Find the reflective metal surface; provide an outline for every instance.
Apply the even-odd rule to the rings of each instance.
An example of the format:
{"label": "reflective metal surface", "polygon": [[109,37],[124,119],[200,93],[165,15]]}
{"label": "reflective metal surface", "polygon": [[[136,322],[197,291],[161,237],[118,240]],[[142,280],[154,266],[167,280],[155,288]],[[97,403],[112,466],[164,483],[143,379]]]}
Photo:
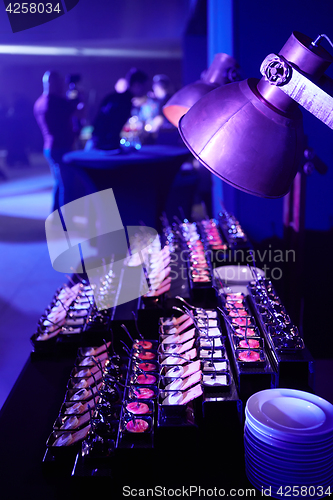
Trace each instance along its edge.
{"label": "reflective metal surface", "polygon": [[[304,148],[302,114],[293,98],[282,91],[280,84],[290,85],[289,61],[311,77],[319,79],[332,60],[330,54],[320,47],[311,46],[311,39],[296,32],[289,39],[280,52],[287,63],[279,65],[279,61],[270,61],[269,73],[260,80],[251,79],[218,88],[201,98],[179,121],[179,132],[185,144],[196,158],[213,173],[230,184],[248,193],[267,198],[277,198],[285,195],[289,190],[298,169]],[[267,77],[272,78],[272,82],[268,81]]]}
{"label": "reflective metal surface", "polygon": [[211,91],[218,87],[234,81],[239,80],[238,66],[236,60],[224,53],[220,53],[215,55],[213,62],[209,68],[204,73],[201,79],[184,87],[173,95],[163,108],[163,112],[166,117],[174,126],[178,126],[179,120],[199,99]]}

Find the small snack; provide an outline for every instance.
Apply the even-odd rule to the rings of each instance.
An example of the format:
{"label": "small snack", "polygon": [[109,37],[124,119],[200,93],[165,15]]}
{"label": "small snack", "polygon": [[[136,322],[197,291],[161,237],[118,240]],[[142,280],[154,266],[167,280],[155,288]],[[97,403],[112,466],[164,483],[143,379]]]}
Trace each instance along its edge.
{"label": "small snack", "polygon": [[199,369],[199,371],[186,378],[179,378],[173,379],[171,383],[167,385],[165,389],[168,391],[176,390],[183,391],[187,390],[192,386],[200,382],[202,375],[201,371]]}
{"label": "small snack", "polygon": [[174,391],[176,392],[171,392],[167,393],[167,396],[163,399],[162,404],[165,405],[180,405],[183,397],[183,395],[181,391]]}
{"label": "small snack", "polygon": [[88,390],[84,388],[75,393],[73,395],[70,399],[74,401],[77,400],[83,400],[87,399],[90,395],[90,391],[88,391]]}
{"label": "small snack", "polygon": [[259,348],[260,346],[259,340],[250,338],[247,341],[244,339],[239,342],[239,347],[242,348],[248,349],[249,348]]}
{"label": "small snack", "polygon": [[208,276],[195,276],[197,277],[193,277],[193,282],[210,282],[211,280],[212,279]]}
{"label": "small snack", "polygon": [[232,318],[232,322],[236,327],[239,326],[254,326],[253,322],[251,318],[252,317],[234,317],[236,318]]}
{"label": "small snack", "polygon": [[[79,351],[81,356],[96,356],[106,351],[106,347],[104,344],[99,347],[93,347],[81,348]],[[108,342],[107,345],[108,349],[110,347],[111,343],[112,342]]]}
{"label": "small snack", "polygon": [[183,364],[187,361],[189,361],[193,359],[197,356],[197,352],[195,348],[191,349],[191,350],[184,353],[180,355],[177,354],[173,355],[165,355],[167,356],[161,358],[160,363],[162,365],[170,365]]}
{"label": "small snack", "polygon": [[244,309],[232,309],[228,311],[229,316],[232,317],[242,317],[249,316],[249,313]]}
{"label": "small snack", "polygon": [[222,347],[223,345],[221,338],[215,338],[213,343],[213,339],[211,338],[200,337],[200,348],[211,348],[214,346],[215,348]]}
{"label": "small snack", "polygon": [[62,328],[58,328],[58,329],[51,331],[49,329],[43,330],[45,331],[40,332],[36,339],[38,341],[45,341],[50,339],[56,336],[60,333],[61,329]]}
{"label": "small snack", "polygon": [[225,295],[228,302],[229,301],[243,301],[243,300],[245,297],[243,293],[239,292],[237,293],[228,293]]}
{"label": "small snack", "polygon": [[156,358],[156,356],[153,352],[149,351],[143,351],[139,353],[138,352],[137,356],[139,359],[144,360],[152,360]]}
{"label": "small snack", "polygon": [[69,446],[74,444],[77,443],[85,438],[89,432],[91,427],[92,426],[88,425],[82,429],[75,432],[65,432],[58,437],[54,442],[52,446],[60,447],[65,446]]}
{"label": "small snack", "polygon": [[144,340],[136,340],[133,345],[134,348],[140,347],[145,350],[148,350],[152,348],[153,346],[152,342]]}
{"label": "small snack", "polygon": [[197,361],[191,362],[185,365],[181,366],[178,365],[171,368],[167,369],[165,373],[165,377],[170,378],[184,378],[200,370],[200,362],[198,359]]}
{"label": "small snack", "polygon": [[214,362],[210,361],[204,361],[202,370],[204,373],[209,372],[224,372],[228,370],[228,364],[227,360],[223,360],[221,361]]}
{"label": "small snack", "polygon": [[149,407],[146,403],[138,402],[131,402],[133,403],[128,403],[126,406],[126,410],[134,414],[145,414],[149,413]]}
{"label": "small snack", "polygon": [[150,374],[141,374],[137,377],[136,381],[138,384],[151,385],[157,382],[155,381],[157,380],[155,376]]}
{"label": "small snack", "polygon": [[255,362],[260,361],[260,353],[257,351],[249,350],[245,350],[247,351],[240,352],[238,355],[239,360],[243,361],[244,362]]}
{"label": "small snack", "polygon": [[225,387],[229,385],[228,377],[227,374],[223,374],[219,375],[211,374],[213,375],[203,375],[203,385],[208,387],[212,387],[216,388],[221,387]]}
{"label": "small snack", "polygon": [[65,412],[66,413],[70,414],[75,413],[80,413],[80,409],[81,411],[83,407],[82,403],[76,403],[73,405],[68,407]]}
{"label": "small snack", "polygon": [[149,423],[142,419],[135,419],[134,423],[131,419],[126,425],[126,430],[133,433],[142,433],[147,431],[149,427]]}
{"label": "small snack", "polygon": [[79,425],[79,421],[77,417],[76,416],[72,416],[72,417],[67,418],[64,423],[61,427],[61,430],[71,430],[75,428]]}
{"label": "small snack", "polygon": [[157,368],[156,367],[153,363],[149,363],[147,362],[145,363],[140,363],[138,367],[139,367],[139,369],[146,371],[153,371]]}
{"label": "small snack", "polygon": [[224,356],[224,347],[219,347],[221,348],[207,349],[201,349],[200,352],[200,356],[202,359],[206,359],[208,358],[212,359],[219,358],[223,358]]}
{"label": "small snack", "polygon": [[226,301],[225,306],[226,309],[236,309],[234,308],[240,309],[244,309],[244,305],[243,302],[236,299],[237,300],[234,300]]}
{"label": "small snack", "polygon": [[191,387],[188,391],[180,392],[182,391],[168,392],[165,393],[166,397],[162,400],[162,405],[184,405],[202,395],[203,392],[200,383],[193,387]]}
{"label": "small snack", "polygon": [[59,438],[58,437],[54,443],[54,446],[67,446],[71,444],[73,440],[73,434],[71,433],[63,433]]}
{"label": "small snack", "polygon": [[64,325],[62,328],[60,333],[66,335],[70,334],[71,335],[77,334],[81,333],[82,329],[81,327],[74,328],[71,326]]}
{"label": "small snack", "polygon": [[240,327],[235,329],[234,334],[239,337],[245,337],[245,331],[247,337],[253,337],[257,335],[258,335],[254,329],[252,328],[248,328]]}
{"label": "small snack", "polygon": [[148,388],[143,388],[135,387],[134,389],[133,387],[133,392],[137,399],[150,399],[154,397],[155,393],[152,389]]}
{"label": "small snack", "polygon": [[95,366],[95,365],[94,361],[99,362],[97,361],[101,361],[101,362],[109,358],[107,357],[109,356],[107,352],[103,352],[103,353],[97,356],[89,356],[85,357],[81,360],[80,361],[79,366]]}
{"label": "small snack", "polygon": [[195,328],[188,330],[188,331],[178,335],[168,335],[163,338],[162,343],[163,345],[168,344],[182,344],[194,338],[195,334]]}

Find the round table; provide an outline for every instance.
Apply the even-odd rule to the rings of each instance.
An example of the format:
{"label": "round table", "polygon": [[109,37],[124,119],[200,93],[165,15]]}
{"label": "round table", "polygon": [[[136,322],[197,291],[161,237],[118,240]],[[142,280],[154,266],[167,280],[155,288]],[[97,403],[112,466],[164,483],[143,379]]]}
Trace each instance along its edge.
{"label": "round table", "polygon": [[162,145],[145,145],[139,150],[123,151],[119,149],[110,151],[95,150],[87,151],[80,150],[69,153],[64,156],[63,161],[72,169],[73,177],[70,189],[70,199],[73,200],[109,188],[113,189],[116,200],[124,226],[131,225],[137,225],[143,222],[148,226],[159,229],[159,218],[164,210],[167,197],[174,178],[182,164],[193,156],[185,147]]}

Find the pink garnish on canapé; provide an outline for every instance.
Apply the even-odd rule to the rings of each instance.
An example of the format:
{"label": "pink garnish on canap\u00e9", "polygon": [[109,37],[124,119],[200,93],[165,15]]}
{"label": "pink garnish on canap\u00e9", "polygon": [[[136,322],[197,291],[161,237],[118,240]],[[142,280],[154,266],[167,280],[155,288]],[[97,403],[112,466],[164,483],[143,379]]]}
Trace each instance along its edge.
{"label": "pink garnish on canap\u00e9", "polygon": [[232,319],[233,323],[235,323],[240,326],[247,326],[245,325],[249,324],[249,320],[242,317],[243,318],[238,317],[237,319],[237,317]]}
{"label": "pink garnish on canap\u00e9", "polygon": [[207,276],[195,276],[197,277],[193,277],[193,281],[196,282],[206,282],[210,281],[210,278]]}
{"label": "pink garnish on canap\u00e9", "polygon": [[240,309],[244,309],[244,305],[242,301],[236,300],[234,301],[227,301],[225,305],[226,308],[229,309],[239,308]]}
{"label": "pink garnish on canap\u00e9", "polygon": [[143,360],[151,360],[155,358],[155,354],[153,352],[149,351],[145,351],[138,354],[138,357]]}
{"label": "pink garnish on canap\u00e9", "polygon": [[247,347],[255,348],[259,348],[260,346],[259,341],[255,339],[248,339],[248,343],[245,339],[239,342],[239,347],[244,348],[249,348]]}
{"label": "pink garnish on canap\u00e9", "polygon": [[250,362],[254,362],[260,360],[260,356],[258,352],[257,351],[253,351],[247,350],[249,351],[245,351],[238,354],[240,355],[238,356],[241,361]]}
{"label": "pink garnish on canap\u00e9", "polygon": [[244,309],[239,309],[235,310],[231,309],[230,311],[229,309],[229,315],[232,317],[237,317],[241,316],[242,317],[249,316],[249,313]]}
{"label": "pink garnish on canap\u00e9", "polygon": [[139,384],[143,384],[147,385],[154,384],[156,381],[156,377],[152,375],[148,374],[140,374],[137,378],[137,383]]}
{"label": "pink garnish on canap\u00e9", "polygon": [[126,409],[132,413],[137,414],[146,414],[149,412],[149,408],[147,404],[145,403],[135,402],[131,402],[133,403],[129,403],[126,407]]}
{"label": "pink garnish on canap\u00e9", "polygon": [[140,363],[139,366],[140,369],[146,371],[152,371],[156,368],[154,364],[152,363]]}
{"label": "pink garnish on canap\u00e9", "polygon": [[152,342],[151,342],[144,340],[140,340],[135,342],[135,345],[137,345],[143,348],[143,349],[147,349],[147,350],[152,348],[153,345]]}
{"label": "pink garnish on canap\u00e9", "polygon": [[249,328],[246,329],[242,327],[235,329],[235,335],[239,337],[245,337],[245,332],[248,337],[252,337],[256,335],[256,333],[253,329]]}
{"label": "pink garnish on canap\u00e9", "polygon": [[133,391],[135,395],[138,399],[149,399],[153,397],[155,393],[154,392],[152,389],[146,388],[137,388],[133,390]]}
{"label": "pink garnish on canap\u00e9", "polygon": [[127,431],[135,433],[140,433],[144,432],[148,429],[149,425],[145,420],[140,419],[136,419],[135,422],[135,424],[131,419],[128,423],[127,421],[126,427]]}

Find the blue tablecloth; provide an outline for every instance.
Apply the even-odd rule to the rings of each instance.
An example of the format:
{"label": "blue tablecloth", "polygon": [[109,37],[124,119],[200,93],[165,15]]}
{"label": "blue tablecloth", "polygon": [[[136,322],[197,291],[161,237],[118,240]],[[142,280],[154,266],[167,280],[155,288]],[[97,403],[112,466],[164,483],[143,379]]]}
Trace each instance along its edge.
{"label": "blue tablecloth", "polygon": [[120,150],[106,151],[97,150],[87,151],[76,151],[66,154],[63,159],[71,170],[71,183],[68,188],[71,192],[71,200],[110,188],[113,190],[124,225],[136,225],[142,222],[149,226],[159,229],[160,223],[160,217],[165,208],[167,198],[174,179],[180,167],[187,159],[191,159],[192,155],[186,148],[174,146],[160,145],[147,145],[136,151],[124,152]]}
{"label": "blue tablecloth", "polygon": [[86,151],[82,150],[76,151],[67,154],[63,157],[64,162],[75,166],[93,169],[106,169],[115,168],[126,165],[156,163],[172,160],[176,158],[185,158],[190,155],[188,149],[184,147],[161,145],[147,145],[138,150],[124,151],[120,149],[108,151],[96,150]]}

